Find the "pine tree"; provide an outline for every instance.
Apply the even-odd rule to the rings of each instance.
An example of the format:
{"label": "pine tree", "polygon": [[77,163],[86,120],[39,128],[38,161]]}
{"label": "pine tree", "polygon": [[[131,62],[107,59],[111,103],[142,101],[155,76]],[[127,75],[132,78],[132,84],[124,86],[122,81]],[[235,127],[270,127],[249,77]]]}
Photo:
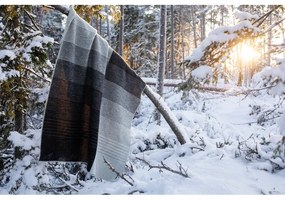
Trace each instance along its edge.
{"label": "pine tree", "polygon": [[[0,18],[4,28],[0,28],[0,61],[1,65],[0,72],[0,123],[0,152],[4,151],[10,146],[7,138],[12,130],[17,131],[23,134],[26,129],[30,127],[30,114],[34,108],[33,102],[35,102],[38,96],[34,89],[45,87],[46,82],[51,74],[52,65],[50,63],[48,57],[48,51],[53,42],[52,38],[43,35],[36,23],[34,14],[32,12],[34,7],[30,6],[6,5],[8,6],[0,6]],[[15,156],[17,159],[17,154]],[[0,160],[2,160],[1,155]]]}

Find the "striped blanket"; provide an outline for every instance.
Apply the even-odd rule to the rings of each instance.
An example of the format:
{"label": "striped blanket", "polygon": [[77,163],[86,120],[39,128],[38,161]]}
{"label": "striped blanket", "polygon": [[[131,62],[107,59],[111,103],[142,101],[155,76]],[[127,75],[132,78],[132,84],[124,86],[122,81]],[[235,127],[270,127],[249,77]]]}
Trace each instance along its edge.
{"label": "striped blanket", "polygon": [[95,174],[95,177],[107,180],[112,180],[117,176],[108,167],[104,161],[104,159],[110,163],[117,171],[122,172],[128,157],[130,142],[130,132],[131,122],[135,112],[140,102],[140,96],[146,84],[129,67],[125,62],[91,26],[77,15],[73,9],[70,9],[55,69],[47,102],[42,132],[41,145],[40,161],[55,161],[86,162],[88,171]]}

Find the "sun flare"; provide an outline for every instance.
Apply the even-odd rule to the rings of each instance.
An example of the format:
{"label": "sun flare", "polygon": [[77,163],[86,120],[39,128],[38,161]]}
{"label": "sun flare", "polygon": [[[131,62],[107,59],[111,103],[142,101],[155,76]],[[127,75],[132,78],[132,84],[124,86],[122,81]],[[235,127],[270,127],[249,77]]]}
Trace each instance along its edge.
{"label": "sun flare", "polygon": [[241,53],[241,59],[246,62],[248,62],[254,60],[256,58],[257,58],[258,53],[257,52],[252,46],[248,45],[247,46],[246,44],[242,46]]}

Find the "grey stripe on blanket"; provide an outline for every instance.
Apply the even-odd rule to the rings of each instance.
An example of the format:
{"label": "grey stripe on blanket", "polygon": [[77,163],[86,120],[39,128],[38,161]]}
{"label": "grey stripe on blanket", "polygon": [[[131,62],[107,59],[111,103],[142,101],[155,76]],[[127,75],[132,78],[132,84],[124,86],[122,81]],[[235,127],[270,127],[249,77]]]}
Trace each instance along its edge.
{"label": "grey stripe on blanket", "polygon": [[40,161],[57,161],[86,162],[88,171],[95,174],[96,178],[101,178],[107,180],[113,180],[116,176],[108,167],[104,162],[103,158],[110,162],[117,171],[122,172],[128,157],[130,142],[130,132],[131,122],[135,112],[140,102],[140,96],[146,84],[133,72],[125,62],[91,26],[77,15],[73,9],[70,9],[52,81],[46,108],[42,132]]}

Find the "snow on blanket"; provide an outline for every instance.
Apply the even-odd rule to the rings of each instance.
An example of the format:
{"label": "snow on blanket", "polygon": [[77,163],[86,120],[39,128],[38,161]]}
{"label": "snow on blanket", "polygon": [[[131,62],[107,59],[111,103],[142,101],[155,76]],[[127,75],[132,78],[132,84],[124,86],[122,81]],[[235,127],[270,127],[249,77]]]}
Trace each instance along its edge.
{"label": "snow on blanket", "polygon": [[[133,121],[132,130],[131,151],[127,165],[132,167],[133,171],[127,170],[127,174],[133,179],[133,187],[119,177],[115,182],[92,180],[81,181],[82,187],[71,191],[72,194],[126,194],[131,193],[138,194],[140,190],[145,194],[285,194],[285,178],[284,161],[277,157],[272,157],[273,150],[281,139],[279,127],[277,123],[267,122],[262,126],[256,123],[258,115],[252,111],[259,105],[264,110],[273,108],[273,104],[278,102],[278,98],[265,94],[255,97],[250,95],[244,99],[244,95],[236,96],[229,96],[229,94],[190,93],[186,99],[181,100],[182,94],[170,90],[165,92],[165,98],[167,103],[185,129],[192,143],[184,145],[179,145],[175,136],[165,121],[159,127],[153,120],[154,107],[147,97],[143,96],[138,113]],[[23,174],[26,185],[18,190],[18,194],[33,194],[39,192],[32,189],[34,184],[38,184],[34,177],[45,170],[45,166],[36,164],[28,170],[21,172],[20,166],[26,166],[30,162],[34,162],[30,155],[23,160],[17,162],[17,168],[13,174],[12,179],[14,180]],[[151,169],[144,163],[135,158],[142,158],[153,165],[160,165],[161,161],[172,169],[178,170],[179,163],[187,172],[189,179],[165,170]],[[13,133],[10,140],[26,149],[30,148],[32,141],[17,137],[17,133]],[[260,157],[249,156],[245,159],[243,151],[246,147],[256,148]],[[51,183],[52,178],[47,175],[42,175],[39,183]],[[34,145],[39,146],[40,131],[33,131],[35,138]],[[8,184],[0,189],[0,194],[6,194],[10,186]],[[277,171],[272,163],[284,168]],[[268,145],[263,145],[259,142],[254,141],[262,141],[263,137]],[[26,145],[20,144],[20,140],[27,141]]]}

